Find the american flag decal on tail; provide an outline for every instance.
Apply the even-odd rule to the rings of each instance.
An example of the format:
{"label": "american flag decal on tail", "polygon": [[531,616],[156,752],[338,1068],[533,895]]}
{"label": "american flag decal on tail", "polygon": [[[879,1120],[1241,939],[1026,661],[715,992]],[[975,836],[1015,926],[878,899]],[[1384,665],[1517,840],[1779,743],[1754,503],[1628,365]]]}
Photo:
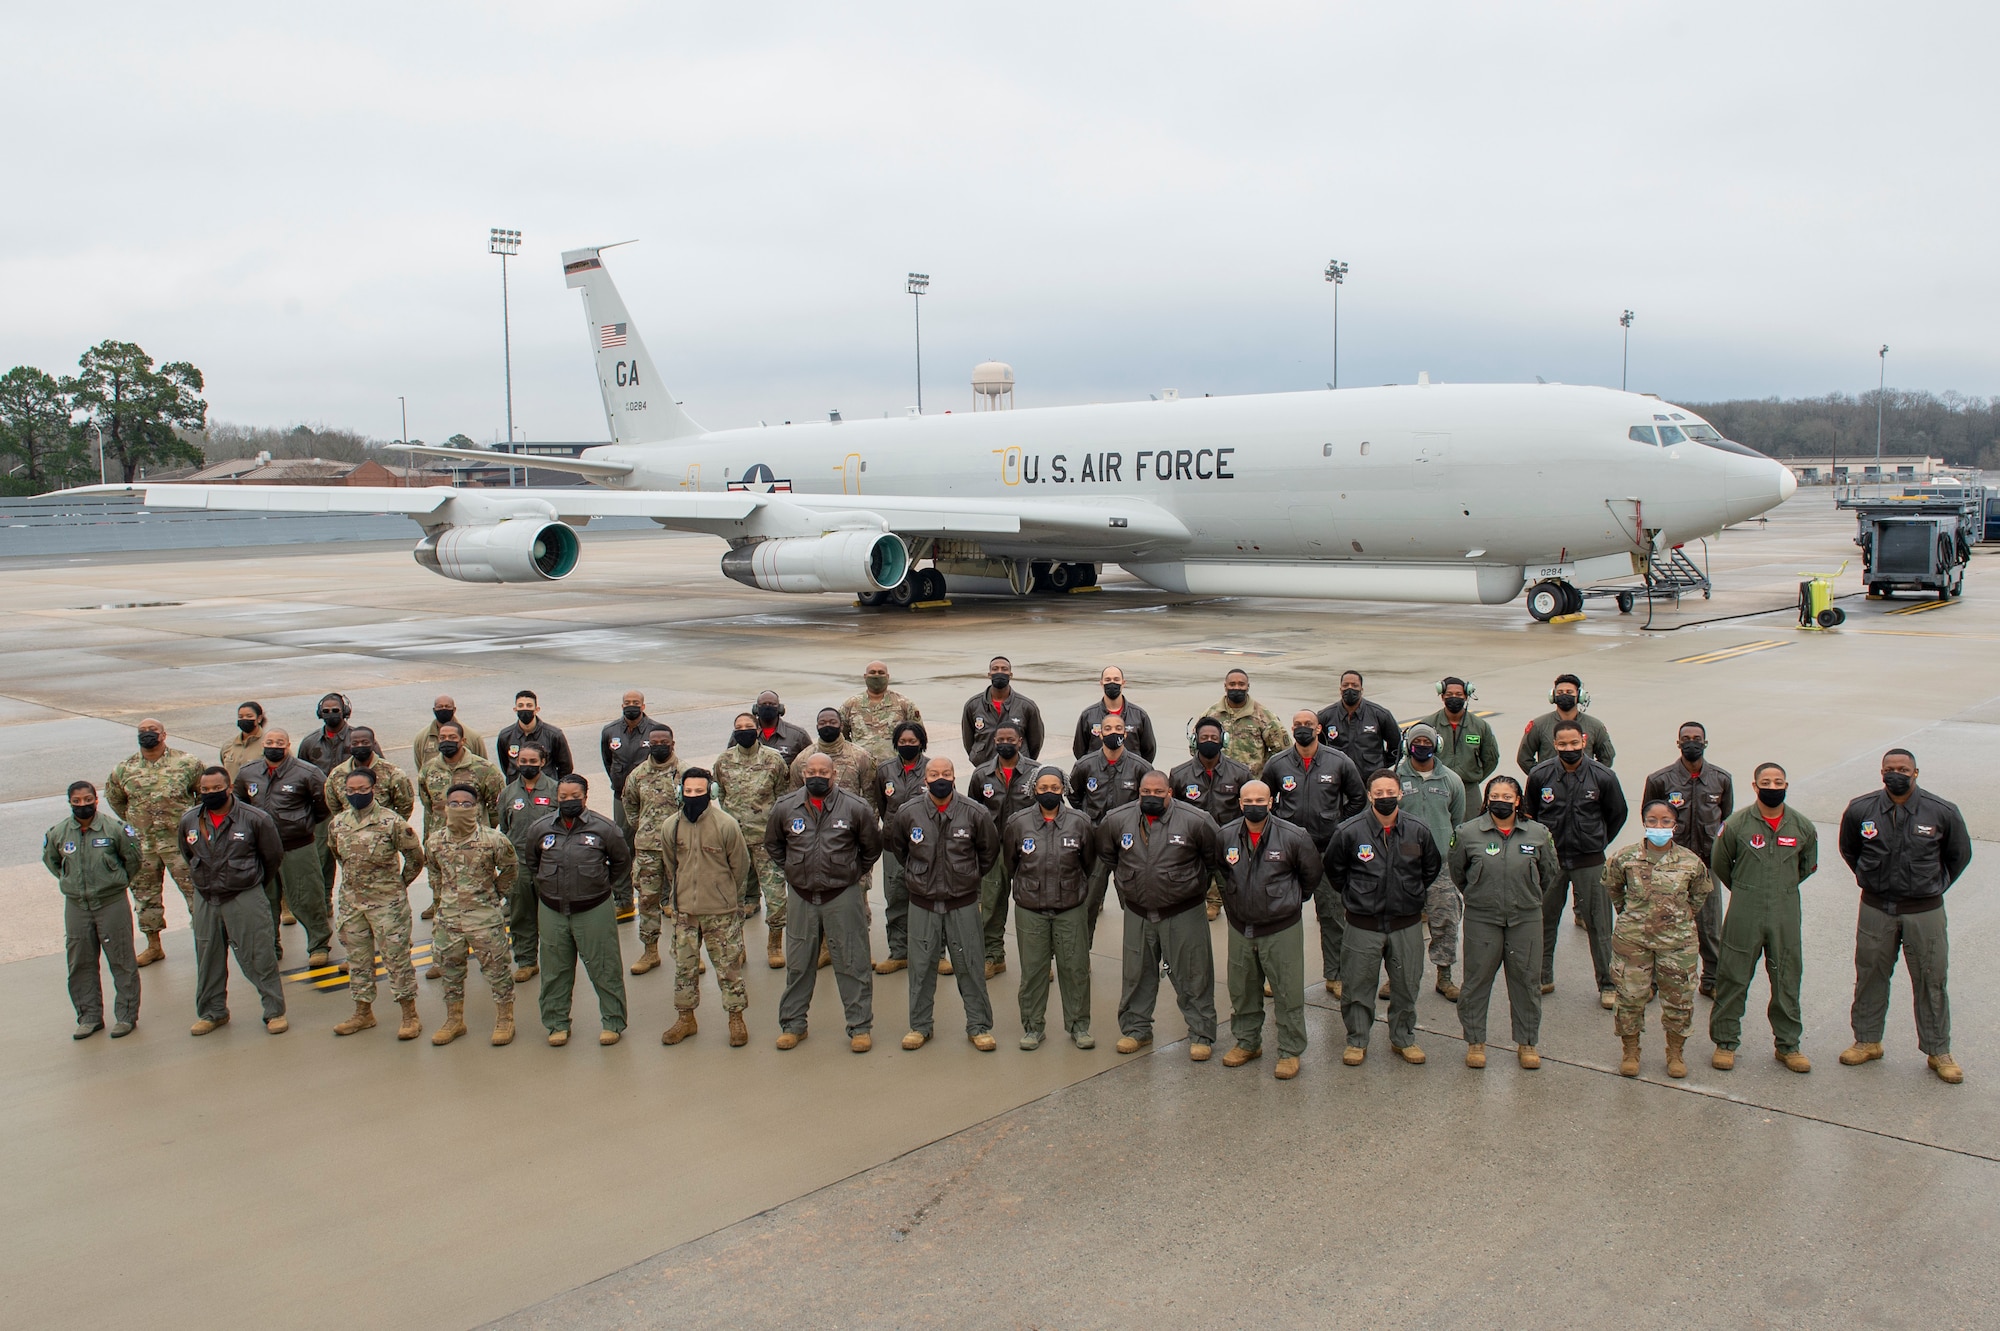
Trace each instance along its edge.
{"label": "american flag decal on tail", "polygon": [[600,349],[608,349],[622,347],[627,344],[627,324],[623,322],[619,322],[600,326]]}

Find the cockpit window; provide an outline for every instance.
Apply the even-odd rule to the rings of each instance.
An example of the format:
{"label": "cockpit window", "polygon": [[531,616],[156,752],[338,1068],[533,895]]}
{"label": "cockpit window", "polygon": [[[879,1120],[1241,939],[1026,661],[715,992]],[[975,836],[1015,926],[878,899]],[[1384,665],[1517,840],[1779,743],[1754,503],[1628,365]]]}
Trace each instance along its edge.
{"label": "cockpit window", "polygon": [[1649,445],[1657,445],[1654,428],[1650,426],[1632,426],[1628,432],[1628,438],[1633,441]]}
{"label": "cockpit window", "polygon": [[1680,428],[1672,425],[1663,425],[1659,427],[1660,443],[1662,447],[1675,445],[1686,441],[1686,437]]}
{"label": "cockpit window", "polygon": [[1669,417],[1664,414],[1657,414],[1657,413],[1652,416],[1655,421],[1666,421]]}
{"label": "cockpit window", "polygon": [[1671,413],[1671,420],[1679,421],[1687,419],[1682,413]]}
{"label": "cockpit window", "polygon": [[1699,423],[1691,423],[1685,426],[1685,431],[1689,438],[1697,442],[1706,443],[1713,443],[1720,440],[1721,436],[1713,427]]}

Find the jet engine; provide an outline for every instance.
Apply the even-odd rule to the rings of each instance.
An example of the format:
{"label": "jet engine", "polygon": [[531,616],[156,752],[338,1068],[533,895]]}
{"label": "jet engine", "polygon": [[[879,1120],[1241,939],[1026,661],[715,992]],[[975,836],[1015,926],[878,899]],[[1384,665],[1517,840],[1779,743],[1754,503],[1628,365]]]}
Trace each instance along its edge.
{"label": "jet engine", "polygon": [[576,567],[581,545],[574,529],[562,522],[538,517],[517,517],[490,524],[451,526],[426,539],[413,551],[416,562],[443,576],[457,581],[486,583],[529,583],[562,579]]}
{"label": "jet engine", "polygon": [[902,583],[909,570],[908,550],[899,536],[877,530],[836,531],[817,537],[785,537],[764,539],[735,546],[722,556],[721,571],[732,580],[758,589],[795,593],[842,592],[865,594],[891,589]]}

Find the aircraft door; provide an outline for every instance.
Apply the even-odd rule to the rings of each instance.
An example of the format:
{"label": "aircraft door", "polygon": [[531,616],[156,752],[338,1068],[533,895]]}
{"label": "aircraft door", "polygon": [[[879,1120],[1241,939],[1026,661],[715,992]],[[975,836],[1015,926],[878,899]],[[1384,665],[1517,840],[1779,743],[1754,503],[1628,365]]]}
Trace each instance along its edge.
{"label": "aircraft door", "polygon": [[700,487],[700,465],[698,462],[687,465],[680,488],[699,491]]}
{"label": "aircraft door", "polygon": [[857,453],[850,453],[845,457],[841,466],[837,469],[843,476],[843,494],[856,495],[861,494],[860,477],[863,467],[861,455]]}

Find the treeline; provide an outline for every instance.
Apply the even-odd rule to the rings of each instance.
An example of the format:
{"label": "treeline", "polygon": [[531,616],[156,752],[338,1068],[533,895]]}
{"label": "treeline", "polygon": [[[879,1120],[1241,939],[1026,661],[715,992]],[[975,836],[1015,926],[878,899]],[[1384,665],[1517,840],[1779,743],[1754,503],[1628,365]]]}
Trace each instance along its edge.
{"label": "treeline", "polygon": [[131,482],[141,469],[203,461],[200,449],[186,435],[205,429],[207,410],[202,372],[185,361],[159,365],[136,344],[107,340],[81,354],[77,374],[58,377],[30,366],[16,366],[0,377],[0,490],[25,495],[98,479],[100,449],[107,474]]}
{"label": "treeline", "polygon": [[[1776,457],[1875,454],[1877,434],[1877,393],[1855,395],[1831,394],[1823,397],[1782,400],[1777,398],[1685,403],[1728,437]],[[1971,397],[1952,392],[1888,390],[1882,397],[1882,450],[1885,455],[1914,454],[1940,457],[1950,464],[2000,472],[2000,398]]]}

